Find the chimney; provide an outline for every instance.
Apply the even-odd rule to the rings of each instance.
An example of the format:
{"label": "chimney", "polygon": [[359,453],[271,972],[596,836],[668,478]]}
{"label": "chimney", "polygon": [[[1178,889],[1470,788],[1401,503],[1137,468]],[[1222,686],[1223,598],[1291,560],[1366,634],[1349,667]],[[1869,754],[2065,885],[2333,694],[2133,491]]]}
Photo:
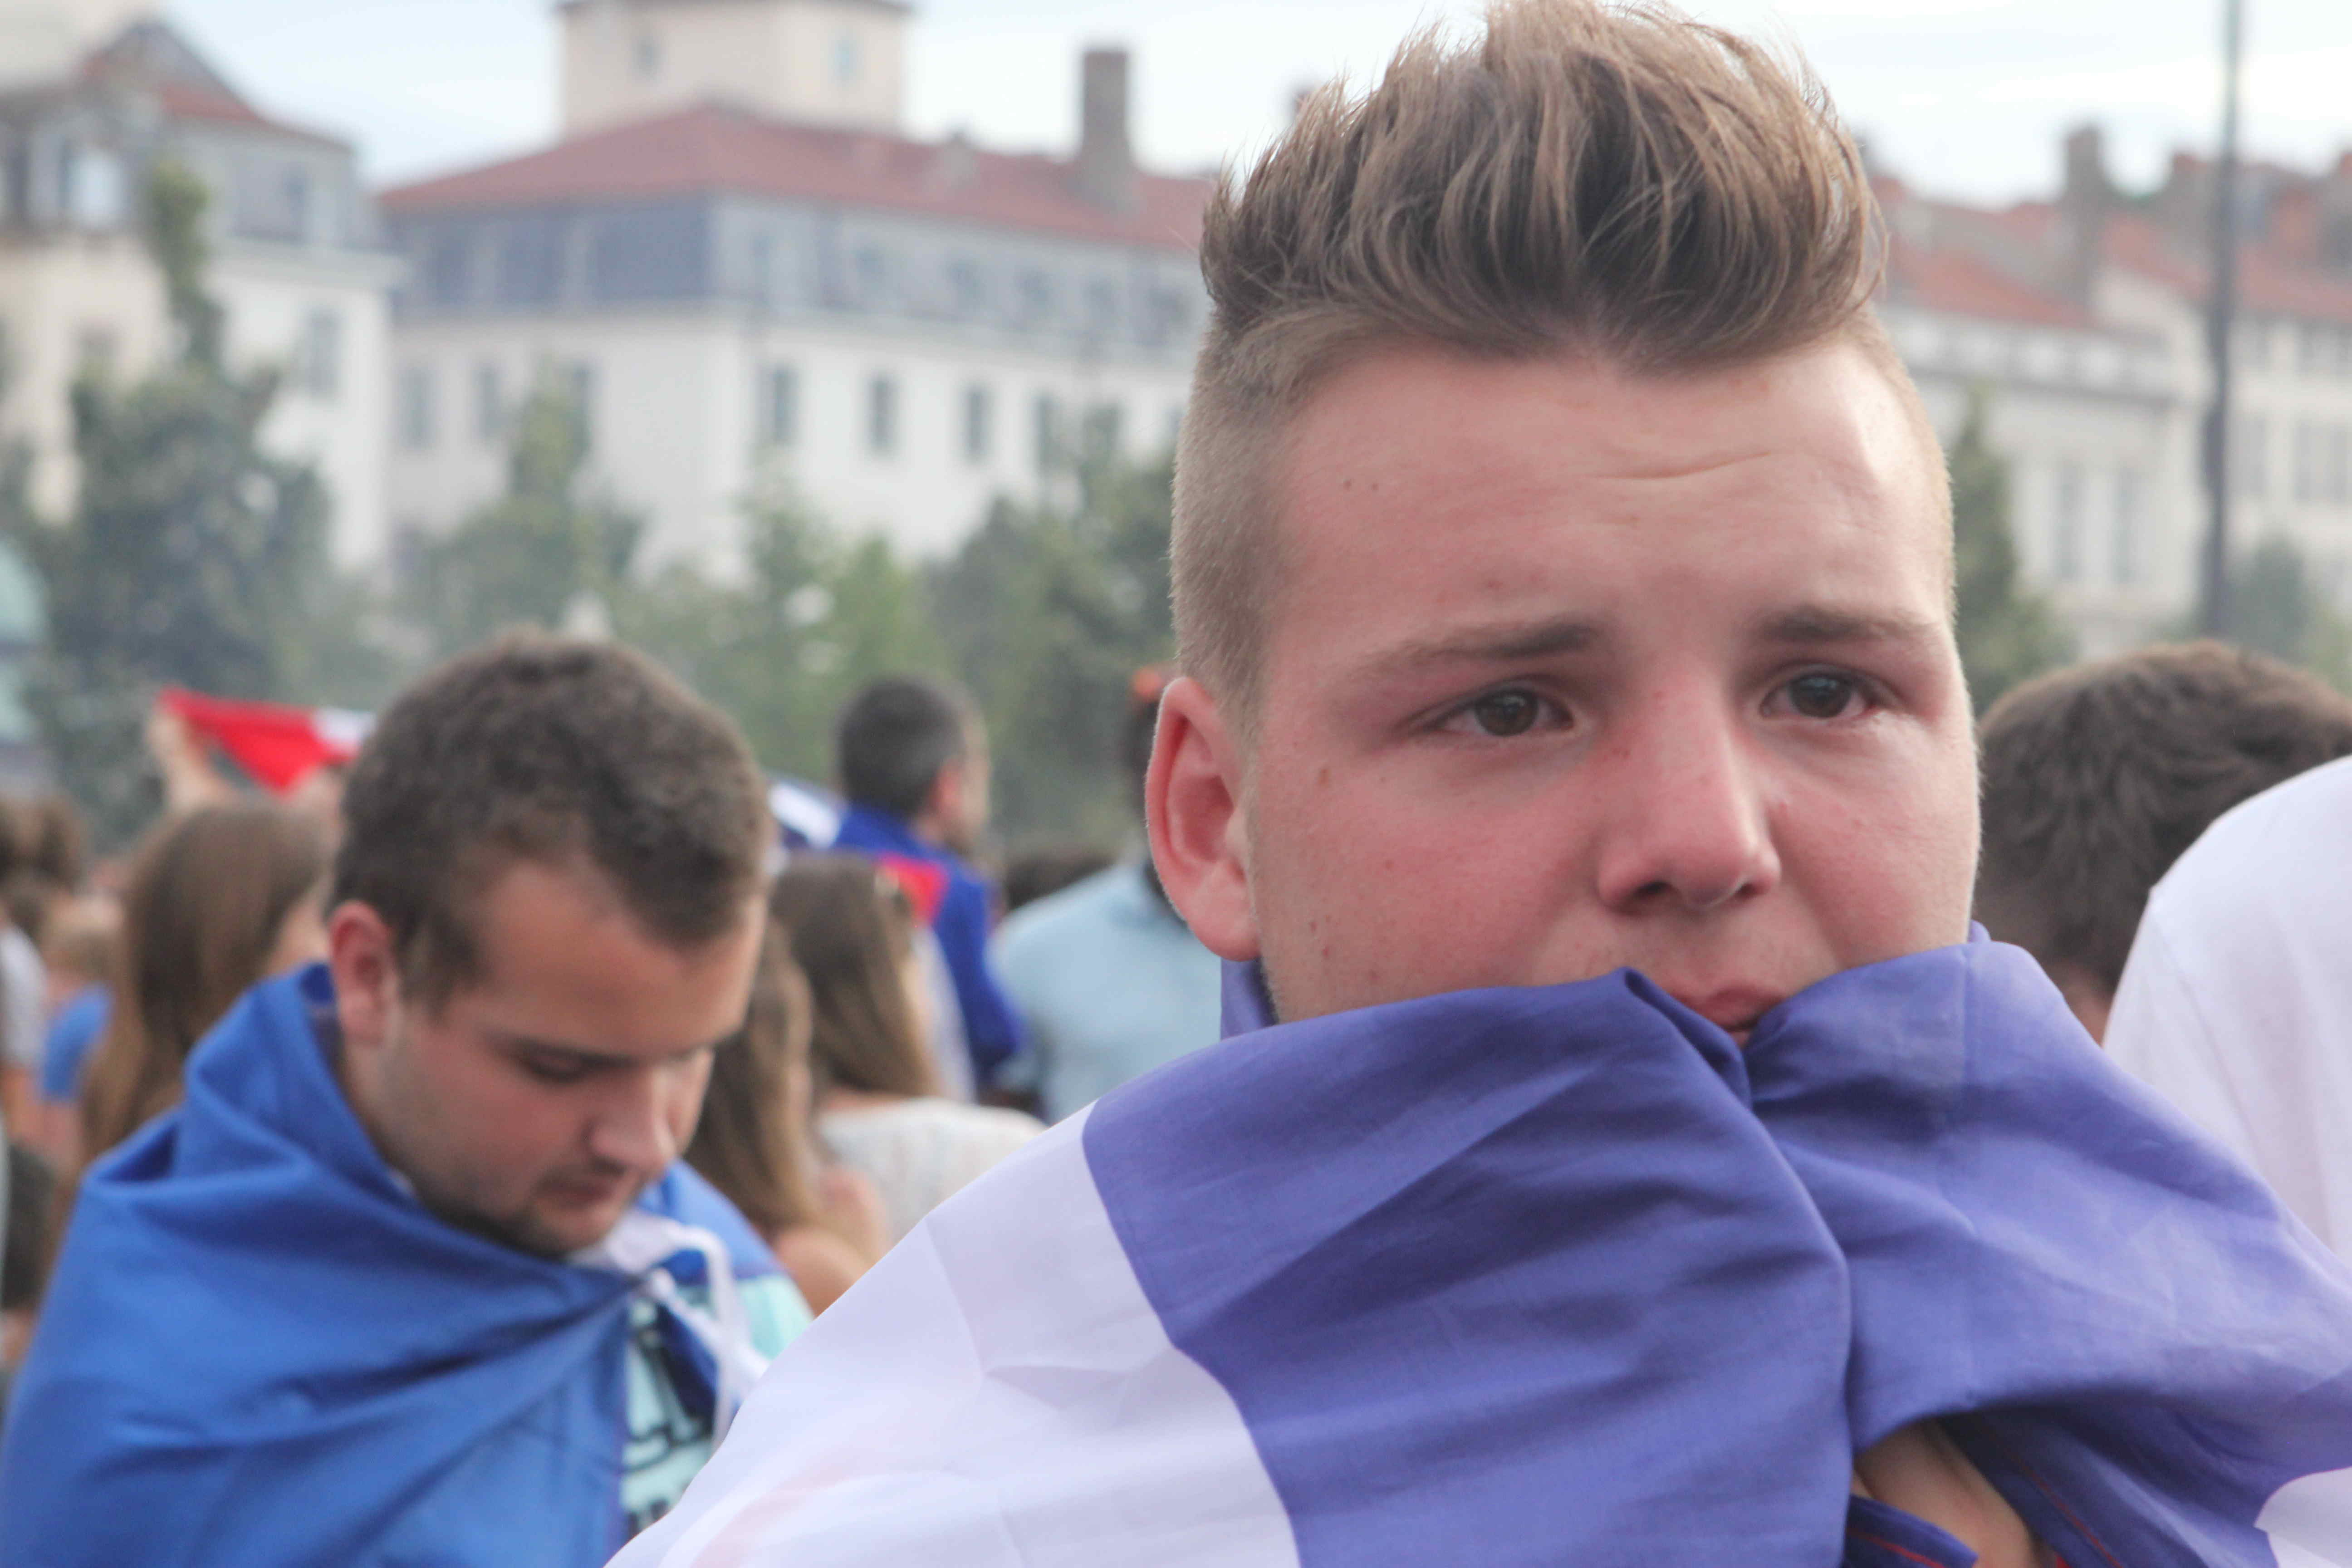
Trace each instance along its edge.
{"label": "chimney", "polygon": [[1137,173],[1129,133],[1129,56],[1124,47],[1097,47],[1087,49],[1082,63],[1081,128],[1075,174],[1078,195],[1092,205],[1113,212],[1133,212],[1138,205]]}
{"label": "chimney", "polygon": [[2105,230],[2113,194],[2105,165],[2103,132],[2096,123],[2089,123],[2069,132],[2063,142],[2063,180],[2058,204],[2058,232],[2064,288],[2077,304],[2090,305],[2104,251]]}

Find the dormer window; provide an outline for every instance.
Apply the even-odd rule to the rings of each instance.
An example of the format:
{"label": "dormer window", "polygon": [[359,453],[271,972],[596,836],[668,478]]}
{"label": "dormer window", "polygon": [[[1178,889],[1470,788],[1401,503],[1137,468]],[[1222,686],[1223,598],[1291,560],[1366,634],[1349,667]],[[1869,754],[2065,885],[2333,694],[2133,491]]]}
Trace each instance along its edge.
{"label": "dormer window", "polygon": [[837,86],[849,87],[857,84],[862,69],[862,54],[860,39],[855,32],[843,32],[836,37],[833,55],[834,72]]}
{"label": "dormer window", "polygon": [[648,32],[639,34],[635,41],[634,60],[635,73],[641,80],[651,81],[659,78],[663,64],[662,42],[658,36]]}

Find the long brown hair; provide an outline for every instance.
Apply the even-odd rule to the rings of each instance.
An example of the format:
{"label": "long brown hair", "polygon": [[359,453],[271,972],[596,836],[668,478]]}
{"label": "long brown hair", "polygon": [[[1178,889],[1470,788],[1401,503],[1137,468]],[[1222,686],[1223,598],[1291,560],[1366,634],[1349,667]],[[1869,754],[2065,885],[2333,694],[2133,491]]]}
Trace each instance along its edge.
{"label": "long brown hair", "polygon": [[813,1152],[810,1144],[808,1062],[811,1011],[807,985],[793,965],[786,935],[771,921],[762,945],[743,1029],[716,1049],[700,1119],[684,1158],[768,1238],[818,1218],[810,1186]]}
{"label": "long brown hair", "polygon": [[206,806],[169,821],[154,832],[134,859],[124,897],[121,961],[106,1033],[89,1063],[81,1095],[81,1161],[86,1164],[117,1144],[147,1120],[179,1101],[184,1061],[196,1044],[245,991],[261,979],[289,915],[303,899],[322,888],[331,857],[328,826],[313,816],[262,800]]}
{"label": "long brown hair", "polygon": [[843,854],[797,858],[788,864],[772,886],[769,908],[789,935],[793,958],[806,977],[814,1003],[811,1057],[817,1086],[889,1095],[923,1096],[940,1093],[937,1073],[925,1045],[920,1019],[907,982],[914,933],[913,916],[903,890],[875,863],[860,856]]}

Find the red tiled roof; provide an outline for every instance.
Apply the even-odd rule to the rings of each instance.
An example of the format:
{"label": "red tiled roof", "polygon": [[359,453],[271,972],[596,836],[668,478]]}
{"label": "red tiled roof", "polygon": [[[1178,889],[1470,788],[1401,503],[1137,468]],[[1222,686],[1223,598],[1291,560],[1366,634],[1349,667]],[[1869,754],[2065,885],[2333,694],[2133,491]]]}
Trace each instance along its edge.
{"label": "red tiled roof", "polygon": [[495,206],[525,206],[717,191],[895,209],[929,216],[1122,244],[1189,251],[1197,247],[1211,181],[1139,174],[1134,212],[1111,212],[1078,197],[1068,162],[1042,155],[1018,155],[777,121],[735,108],[708,104],[574,138],[537,153],[386,191],[380,203],[392,215]]}
{"label": "red tiled roof", "polygon": [[1889,255],[1888,282],[1891,302],[1956,314],[2022,323],[2074,328],[2092,327],[2090,316],[2070,300],[2014,279],[1969,251],[1948,246],[1928,249],[1896,239]]}
{"label": "red tiled roof", "polygon": [[[2239,268],[2240,307],[2252,312],[2352,324],[2352,280],[2292,263],[2262,245],[2248,245],[2241,248]],[[2115,264],[2167,284],[2191,300],[2201,302],[2209,287],[2209,272],[2201,257],[2191,258],[2169,244],[2161,229],[2143,217],[2128,216],[2112,219],[2106,229],[2106,256]]]}

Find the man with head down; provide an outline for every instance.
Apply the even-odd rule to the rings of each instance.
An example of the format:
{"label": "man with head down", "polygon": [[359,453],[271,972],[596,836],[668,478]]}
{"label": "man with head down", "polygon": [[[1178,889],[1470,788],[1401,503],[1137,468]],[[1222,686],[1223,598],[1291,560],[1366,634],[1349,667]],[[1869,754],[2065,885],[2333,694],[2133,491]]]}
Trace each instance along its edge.
{"label": "man with head down", "polygon": [[1662,10],[1505,0],[1475,42],[1411,41],[1365,98],[1328,89],[1209,212],[1202,259],[1214,310],[1179,450],[1173,577],[1182,676],[1165,694],[1149,788],[1152,853],[1171,900],[1229,971],[1227,1044],[1112,1094],[933,1218],[772,1371],[678,1517],[622,1561],[630,1568],[837,1563],[2088,1564],[2288,1560],[2282,1520],[2352,1519],[2297,1488],[2352,1463],[2352,1292],[2249,1176],[2108,1069],[2025,956],[1970,937],[1978,816],[1971,708],[1954,640],[1951,503],[1937,438],[1870,304],[1881,247],[1860,159],[1816,89],[1751,44]]}

